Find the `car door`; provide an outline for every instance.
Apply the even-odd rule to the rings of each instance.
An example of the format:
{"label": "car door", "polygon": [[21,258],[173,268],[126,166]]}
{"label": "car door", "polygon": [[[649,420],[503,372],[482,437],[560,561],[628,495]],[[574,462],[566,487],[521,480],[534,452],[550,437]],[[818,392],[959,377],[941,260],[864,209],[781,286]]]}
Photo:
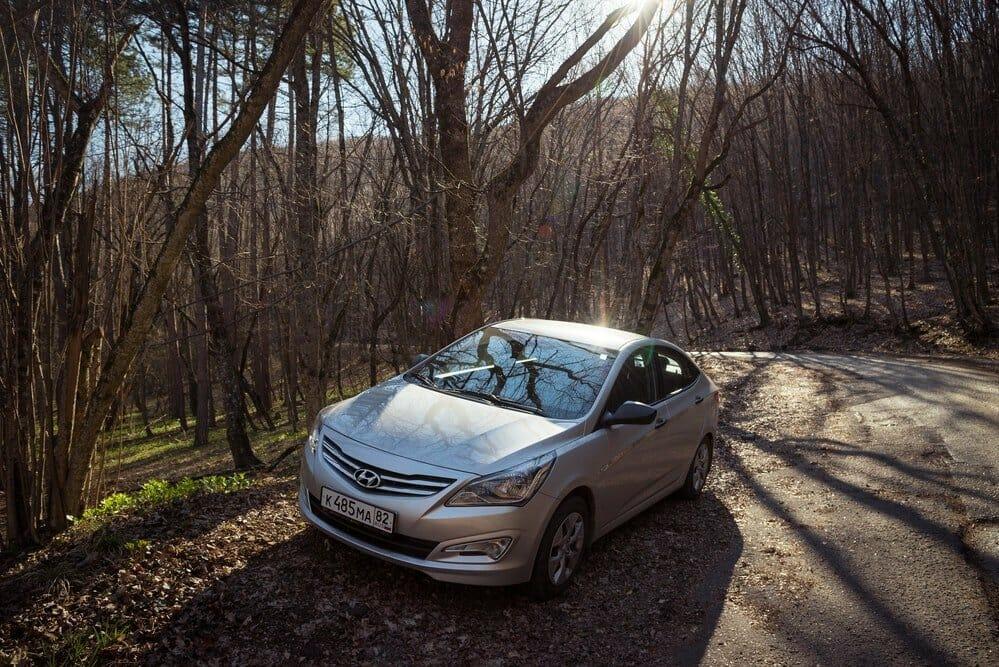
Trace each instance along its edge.
{"label": "car door", "polygon": [[[597,503],[599,513],[598,525],[610,522],[639,503],[648,495],[648,490],[657,480],[657,472],[653,464],[656,457],[652,435],[655,431],[655,424],[641,425],[618,425],[603,428],[604,463],[600,471],[600,496]],[[651,405],[655,399],[655,380],[653,348],[649,345],[629,354],[619,371],[604,410],[605,415],[611,414],[625,401],[637,401]]]}
{"label": "car door", "polygon": [[684,478],[700,439],[704,421],[705,394],[701,386],[702,375],[693,363],[680,351],[664,345],[656,345],[654,357],[657,379],[657,405],[666,411],[666,422],[654,431],[656,466],[663,471],[663,486],[673,485]]}

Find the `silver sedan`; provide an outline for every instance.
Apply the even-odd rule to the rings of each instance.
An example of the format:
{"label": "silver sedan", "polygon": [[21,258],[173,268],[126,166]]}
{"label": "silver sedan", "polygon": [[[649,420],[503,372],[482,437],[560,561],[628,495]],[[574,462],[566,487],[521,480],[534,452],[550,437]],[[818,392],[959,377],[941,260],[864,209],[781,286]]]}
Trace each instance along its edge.
{"label": "silver sedan", "polygon": [[348,400],[326,407],[318,416],[304,449],[300,477],[300,510],[307,521],[326,534],[365,553],[418,570],[440,580],[469,584],[506,585],[529,582],[537,597],[552,597],[568,587],[591,543],[667,495],[695,498],[702,492],[711,466],[720,399],[718,387],[676,345],[620,330],[566,322],[520,319],[492,324],[474,331],[431,356],[421,356],[411,369]]}

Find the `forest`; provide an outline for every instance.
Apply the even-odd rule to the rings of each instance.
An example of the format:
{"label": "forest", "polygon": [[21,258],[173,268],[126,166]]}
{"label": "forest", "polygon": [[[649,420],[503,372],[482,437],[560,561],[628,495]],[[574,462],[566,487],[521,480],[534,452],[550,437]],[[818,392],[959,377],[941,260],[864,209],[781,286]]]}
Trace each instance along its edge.
{"label": "forest", "polygon": [[700,350],[808,345],[807,332],[863,331],[876,341],[944,341],[949,347],[994,353],[999,312],[999,3],[989,0],[8,0],[0,11],[3,66],[0,70],[0,466],[7,548],[34,546],[59,533],[116,488],[116,451],[122,439],[167,433],[194,451],[224,440],[229,469],[255,470],[266,458],[255,443],[262,437],[299,439],[320,408],[405,369],[415,353],[428,352],[490,321],[525,316],[596,323],[663,337]]}

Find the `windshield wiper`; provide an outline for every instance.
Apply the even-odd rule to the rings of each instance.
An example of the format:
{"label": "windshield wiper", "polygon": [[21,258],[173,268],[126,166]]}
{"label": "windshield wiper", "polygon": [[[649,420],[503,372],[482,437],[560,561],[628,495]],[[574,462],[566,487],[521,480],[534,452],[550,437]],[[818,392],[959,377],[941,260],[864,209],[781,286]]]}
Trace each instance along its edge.
{"label": "windshield wiper", "polygon": [[413,372],[409,372],[404,375],[405,378],[414,380],[426,386],[433,388],[437,388],[436,383],[431,379],[421,374]]}
{"label": "windshield wiper", "polygon": [[543,415],[543,411],[537,407],[509,399],[494,396],[495,402],[499,405],[506,407],[531,413],[537,415]]}
{"label": "windshield wiper", "polygon": [[497,395],[493,393],[470,390],[460,390],[460,393],[484,399],[498,406],[511,408],[539,415],[543,414],[542,409],[506,398]]}
{"label": "windshield wiper", "polygon": [[491,404],[527,412],[541,416],[544,412],[539,408],[499,396],[493,393],[464,389],[451,388],[438,386],[433,380],[419,373],[410,372],[403,375],[405,378],[418,382],[428,387],[447,394],[471,397]]}

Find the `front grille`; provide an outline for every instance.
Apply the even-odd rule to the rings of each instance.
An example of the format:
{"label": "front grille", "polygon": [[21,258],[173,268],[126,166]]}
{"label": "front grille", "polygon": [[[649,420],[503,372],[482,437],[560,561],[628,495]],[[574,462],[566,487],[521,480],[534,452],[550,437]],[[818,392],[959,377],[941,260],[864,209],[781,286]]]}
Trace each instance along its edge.
{"label": "front grille", "polygon": [[325,508],[319,499],[309,494],[311,511],[326,523],[340,531],[373,546],[385,549],[413,557],[424,559],[437,547],[438,543],[431,541],[410,537],[396,533],[389,534],[351,520]]}
{"label": "front grille", "polygon": [[[425,475],[399,473],[369,464],[346,454],[328,436],[324,436],[322,450],[324,459],[337,473],[356,487],[368,493],[408,496],[430,496],[438,494],[453,483],[454,479]],[[362,468],[374,471],[381,477],[381,484],[375,488],[366,488],[357,483],[353,473]]]}

